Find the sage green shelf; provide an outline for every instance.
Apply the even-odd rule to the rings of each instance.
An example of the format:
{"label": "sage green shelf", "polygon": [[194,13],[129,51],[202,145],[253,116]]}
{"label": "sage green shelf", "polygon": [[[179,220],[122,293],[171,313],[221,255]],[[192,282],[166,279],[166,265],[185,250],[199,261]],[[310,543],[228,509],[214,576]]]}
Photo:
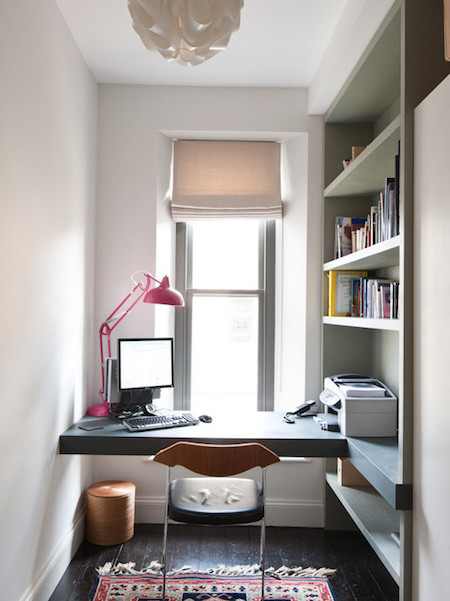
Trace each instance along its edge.
{"label": "sage green shelf", "polygon": [[391,534],[400,532],[400,518],[398,512],[391,507],[372,487],[352,487],[339,485],[336,474],[327,472],[326,477],[327,483],[388,570],[398,585],[400,578],[400,548],[394,540]]}
{"label": "sage green shelf", "polygon": [[323,316],[323,324],[328,325],[357,328],[362,328],[366,329],[390,331],[400,331],[400,323],[398,319],[381,319],[335,316],[337,317]]}
{"label": "sage green shelf", "polygon": [[371,196],[378,193],[384,189],[385,178],[395,176],[395,165],[394,158],[398,151],[400,135],[400,116],[398,116],[368,145],[362,153],[327,186],[324,192],[324,198],[350,196]]}
{"label": "sage green shelf", "polygon": [[367,270],[398,266],[399,260],[400,236],[396,236],[388,240],[374,245],[364,249],[334,260],[326,262],[323,266],[323,271],[338,270]]}

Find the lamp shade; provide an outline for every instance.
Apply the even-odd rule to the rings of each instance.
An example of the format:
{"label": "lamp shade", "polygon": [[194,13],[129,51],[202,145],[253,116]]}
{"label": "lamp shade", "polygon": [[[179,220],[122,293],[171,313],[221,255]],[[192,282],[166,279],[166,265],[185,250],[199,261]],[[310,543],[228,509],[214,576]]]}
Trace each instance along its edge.
{"label": "lamp shade", "polygon": [[168,276],[164,276],[160,284],[157,286],[149,290],[145,295],[143,299],[144,303],[163,304],[177,306],[184,306],[184,299],[180,292],[170,287]]}
{"label": "lamp shade", "polygon": [[148,50],[156,50],[168,61],[175,61],[179,64],[185,66],[194,66],[204,62],[226,48],[233,32],[239,29],[240,23],[240,12],[243,5],[243,0],[128,0],[128,5],[132,20],[133,27]]}

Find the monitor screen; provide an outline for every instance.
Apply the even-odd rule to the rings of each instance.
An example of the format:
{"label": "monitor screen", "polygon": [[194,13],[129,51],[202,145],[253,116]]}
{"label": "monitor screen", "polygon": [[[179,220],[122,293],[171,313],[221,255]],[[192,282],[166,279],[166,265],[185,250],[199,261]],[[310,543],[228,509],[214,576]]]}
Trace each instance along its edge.
{"label": "monitor screen", "polygon": [[119,390],[129,390],[153,388],[173,387],[173,338],[149,338],[145,339],[118,339],[118,378]]}

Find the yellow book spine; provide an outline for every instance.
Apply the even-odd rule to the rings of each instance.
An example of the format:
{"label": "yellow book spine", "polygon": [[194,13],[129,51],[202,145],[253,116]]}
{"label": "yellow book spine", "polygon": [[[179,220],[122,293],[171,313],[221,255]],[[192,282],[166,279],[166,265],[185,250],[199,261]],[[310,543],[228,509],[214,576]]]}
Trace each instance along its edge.
{"label": "yellow book spine", "polygon": [[362,277],[367,277],[368,271],[345,271],[333,270],[328,272],[329,293],[328,302],[328,316],[350,316],[352,309],[352,284],[353,280],[358,280]]}
{"label": "yellow book spine", "polygon": [[328,271],[328,287],[329,291],[328,306],[328,316],[335,316],[335,302],[336,280],[336,271]]}

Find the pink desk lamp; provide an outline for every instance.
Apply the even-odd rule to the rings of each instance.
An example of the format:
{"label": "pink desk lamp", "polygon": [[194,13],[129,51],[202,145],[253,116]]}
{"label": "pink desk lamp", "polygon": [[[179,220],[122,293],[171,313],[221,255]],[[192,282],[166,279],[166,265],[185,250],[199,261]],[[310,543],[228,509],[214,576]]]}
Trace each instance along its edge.
{"label": "pink desk lamp", "polygon": [[[131,291],[106,319],[101,325],[99,331],[102,384],[100,391],[100,395],[103,401],[100,405],[96,405],[88,409],[87,414],[91,416],[101,417],[105,417],[109,415],[108,402],[104,397],[105,385],[105,358],[111,356],[111,333],[116,327],[142,298],[144,303],[163,304],[177,306],[184,306],[184,300],[182,295],[176,290],[170,287],[168,276],[163,277],[162,281],[157,280],[155,277],[147,272],[137,272],[130,277],[135,285]],[[136,273],[142,273],[146,278],[144,282],[135,280]],[[150,289],[151,282],[152,280],[160,285]],[[104,344],[106,339],[107,345],[107,353],[105,356]]]}

